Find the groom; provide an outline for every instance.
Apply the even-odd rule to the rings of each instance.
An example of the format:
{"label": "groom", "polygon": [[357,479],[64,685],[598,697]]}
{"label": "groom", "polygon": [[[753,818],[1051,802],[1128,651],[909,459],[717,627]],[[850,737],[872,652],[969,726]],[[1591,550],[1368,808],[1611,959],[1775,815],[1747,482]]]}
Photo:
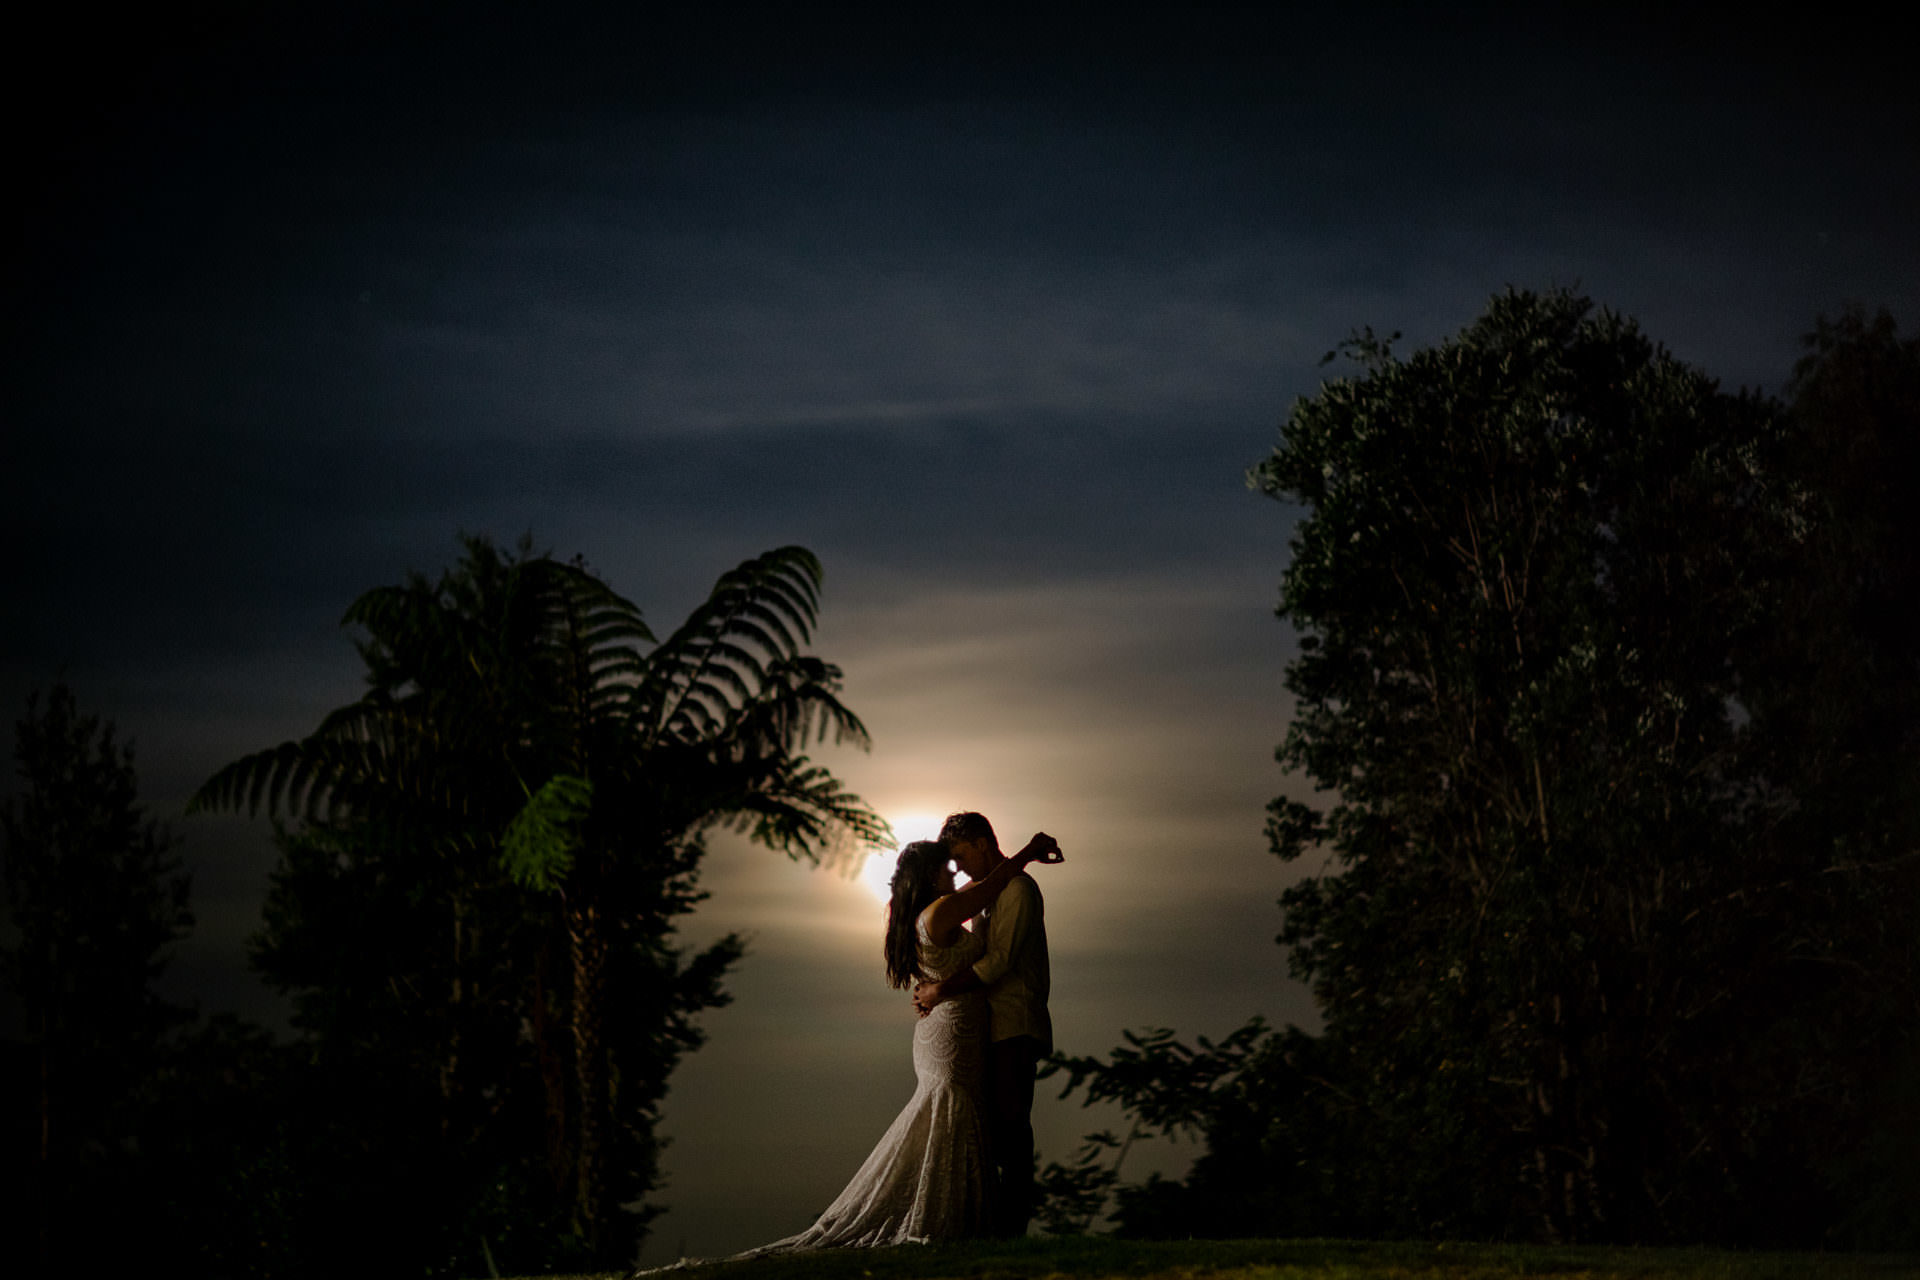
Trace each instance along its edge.
{"label": "groom", "polygon": [[[986,952],[979,961],[940,982],[918,984],[913,1001],[923,1017],[944,1000],[985,987],[990,1011],[990,1044],[986,1062],[987,1118],[996,1234],[1023,1237],[1034,1210],[1034,1141],[1030,1118],[1037,1063],[1052,1051],[1052,1031],[1047,1005],[1050,981],[1043,903],[1037,883],[1023,872],[1010,882],[987,913]],[[976,883],[1006,859],[985,816],[966,811],[947,817],[940,834],[959,870]]]}

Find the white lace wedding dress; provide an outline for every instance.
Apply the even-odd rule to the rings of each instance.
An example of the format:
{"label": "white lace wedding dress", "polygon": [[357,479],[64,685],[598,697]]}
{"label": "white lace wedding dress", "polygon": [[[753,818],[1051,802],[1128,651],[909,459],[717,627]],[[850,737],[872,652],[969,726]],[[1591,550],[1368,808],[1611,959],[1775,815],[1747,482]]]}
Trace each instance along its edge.
{"label": "white lace wedding dress", "polygon": [[[982,1235],[988,1225],[982,1073],[988,1027],[986,997],[977,991],[944,1002],[915,1024],[912,1053],[917,1082],[914,1094],[846,1188],[807,1231],[738,1256],[831,1247],[871,1247]],[[957,944],[942,949],[931,942],[924,911],[917,922],[919,966],[929,979],[939,980],[976,961],[984,950],[984,935],[963,930]]]}

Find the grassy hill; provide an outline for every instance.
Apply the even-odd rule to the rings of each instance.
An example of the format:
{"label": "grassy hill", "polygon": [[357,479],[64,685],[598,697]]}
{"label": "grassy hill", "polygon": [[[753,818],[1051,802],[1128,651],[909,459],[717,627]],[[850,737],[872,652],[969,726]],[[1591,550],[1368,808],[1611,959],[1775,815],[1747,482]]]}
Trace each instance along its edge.
{"label": "grassy hill", "polygon": [[[1102,1237],[1069,1237],[869,1250],[835,1250],[775,1256],[739,1262],[715,1262],[662,1273],[663,1280],[685,1273],[706,1280],[1062,1280],[1073,1278],[1144,1280],[1506,1280],[1510,1277],[1561,1277],[1565,1280],[1920,1280],[1920,1256],[1747,1252],[1694,1249],[1655,1249],[1311,1240],[1135,1242]],[[592,1280],[618,1280],[616,1272]]]}

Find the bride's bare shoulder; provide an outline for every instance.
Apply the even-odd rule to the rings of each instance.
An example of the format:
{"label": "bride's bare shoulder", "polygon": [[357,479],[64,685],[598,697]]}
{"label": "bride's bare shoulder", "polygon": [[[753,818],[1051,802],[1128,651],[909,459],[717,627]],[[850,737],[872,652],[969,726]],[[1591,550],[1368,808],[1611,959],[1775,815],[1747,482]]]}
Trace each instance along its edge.
{"label": "bride's bare shoulder", "polygon": [[916,918],[919,936],[936,946],[952,946],[958,940],[959,926],[950,926],[943,931],[938,929],[939,909],[942,903],[947,902],[952,895],[943,895],[927,905]]}

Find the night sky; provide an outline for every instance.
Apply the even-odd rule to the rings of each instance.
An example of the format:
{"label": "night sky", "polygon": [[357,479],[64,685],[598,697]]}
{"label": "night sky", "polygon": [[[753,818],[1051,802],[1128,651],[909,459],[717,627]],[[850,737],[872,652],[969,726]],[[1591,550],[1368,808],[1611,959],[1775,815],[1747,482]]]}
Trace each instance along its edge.
{"label": "night sky", "polygon": [[[361,688],[343,609],[362,590],[452,562],[461,530],[582,556],[665,634],[731,565],[778,544],[807,545],[827,566],[818,653],[846,669],[846,700],[873,730],[873,752],[827,751],[826,763],[914,839],[950,809],[983,809],[1011,848],[1039,828],[1058,836],[1069,863],[1037,871],[1048,899],[1059,1047],[1104,1053],[1127,1027],[1221,1035],[1251,1015],[1314,1024],[1273,940],[1287,869],[1266,854],[1261,828],[1289,710],[1281,675],[1295,641],[1271,614],[1294,512],[1244,487],[1294,397],[1314,392],[1322,354],[1362,324],[1424,344],[1465,326],[1502,287],[1577,286],[1731,386],[1778,388],[1814,318],[1856,300],[1920,323],[1920,112],[1898,39],[1853,23],[1743,31],[1608,8],[1542,25],[1404,18],[1379,5],[1300,20],[1199,13],[1072,22],[982,11],[827,20],[797,8],[667,20],[587,6],[330,6],[299,17],[233,3],[117,25],[92,14],[14,51],[49,87],[12,89],[15,155],[0,511],[7,543],[0,709],[17,719],[31,689],[61,678],[136,742],[145,802],[172,823],[194,876],[198,931],[173,962],[169,991],[274,1022],[285,1012],[243,967],[273,851],[266,820],[178,816],[191,789],[236,755],[304,734]],[[716,838],[690,942],[746,929],[753,947],[666,1103],[668,1206],[645,1257],[726,1252],[802,1228],[845,1182],[911,1090],[910,1008],[882,979],[879,902],[862,883]],[[1068,1159],[1080,1133],[1112,1121],[1043,1093],[1035,1116],[1044,1158]],[[1191,1151],[1155,1150],[1129,1170],[1179,1169]]]}

